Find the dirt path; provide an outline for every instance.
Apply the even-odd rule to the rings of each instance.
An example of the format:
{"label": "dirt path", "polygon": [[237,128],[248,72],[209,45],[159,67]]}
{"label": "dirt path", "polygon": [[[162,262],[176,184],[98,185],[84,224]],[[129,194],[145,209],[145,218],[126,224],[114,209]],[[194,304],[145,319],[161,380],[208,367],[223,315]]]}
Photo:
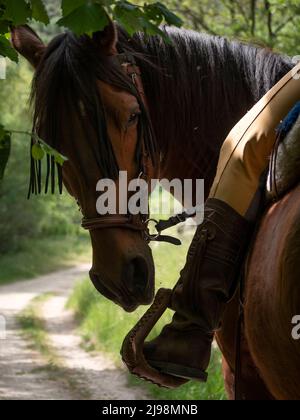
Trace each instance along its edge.
{"label": "dirt path", "polygon": [[[54,273],[31,280],[0,287],[0,314],[6,318],[6,340],[0,340],[0,399],[78,399],[131,400],[147,399],[145,392],[138,388],[132,388],[127,385],[127,377],[125,372],[116,368],[106,355],[93,355],[84,351],[80,345],[80,338],[76,333],[76,327],[72,313],[65,309],[65,304],[76,280],[87,274],[88,266],[80,266],[72,269]],[[30,303],[35,298],[46,293],[55,294],[44,302],[42,308],[42,316],[45,321],[45,326],[51,348],[59,360],[60,374],[51,372],[46,360],[36,351],[29,349],[28,344],[22,335],[16,318]]]}

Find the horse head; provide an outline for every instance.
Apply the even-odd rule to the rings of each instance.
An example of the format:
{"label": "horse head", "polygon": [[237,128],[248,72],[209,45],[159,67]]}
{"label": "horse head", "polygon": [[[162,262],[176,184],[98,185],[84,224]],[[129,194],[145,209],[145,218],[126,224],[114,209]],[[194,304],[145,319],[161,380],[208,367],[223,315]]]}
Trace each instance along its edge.
{"label": "horse head", "polygon": [[[16,50],[28,60],[35,68],[32,94],[34,106],[34,130],[43,140],[68,158],[62,169],[61,178],[67,190],[77,201],[86,220],[100,219],[95,205],[100,194],[96,191],[97,182],[105,177],[115,180],[117,208],[120,187],[117,174],[121,171],[126,171],[128,183],[139,175],[144,152],[149,160],[147,180],[153,178],[156,172],[154,135],[144,102],[137,88],[117,59],[119,55],[117,30],[112,22],[103,31],[95,33],[91,37],[85,36],[78,37],[69,32],[58,35],[46,46],[35,32],[27,26],[12,28],[12,42]],[[154,295],[154,266],[151,251],[141,229],[128,229],[121,225],[108,223],[100,229],[91,229],[90,233],[93,252],[93,260],[90,277],[95,287],[100,293],[129,312],[135,310],[139,304],[150,304]]]}

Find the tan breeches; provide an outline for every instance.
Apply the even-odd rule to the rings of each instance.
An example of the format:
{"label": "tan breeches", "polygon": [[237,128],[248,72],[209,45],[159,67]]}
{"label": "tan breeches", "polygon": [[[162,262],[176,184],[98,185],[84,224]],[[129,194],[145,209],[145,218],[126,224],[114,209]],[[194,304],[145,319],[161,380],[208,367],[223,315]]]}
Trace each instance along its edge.
{"label": "tan breeches", "polygon": [[225,202],[235,209],[240,215],[245,216],[252,203],[258,189],[261,176],[268,166],[270,157],[276,140],[276,129],[282,120],[289,112],[296,102],[300,101],[300,64],[299,64],[290,72],[267,93],[242,119],[232,130],[222,146],[218,165],[217,174],[210,192],[210,198],[216,198]]}

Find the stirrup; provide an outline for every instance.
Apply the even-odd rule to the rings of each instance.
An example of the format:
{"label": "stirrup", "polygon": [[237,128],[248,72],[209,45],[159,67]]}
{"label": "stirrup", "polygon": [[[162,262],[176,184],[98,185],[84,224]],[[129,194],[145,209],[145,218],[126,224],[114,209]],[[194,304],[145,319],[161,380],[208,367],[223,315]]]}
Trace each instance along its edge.
{"label": "stirrup", "polygon": [[149,365],[143,354],[143,349],[145,340],[152,330],[155,325],[165,312],[168,309],[173,291],[169,289],[160,288],[157,293],[153,303],[143,316],[134,327],[126,336],[122,345],[121,352],[122,359],[125,364],[131,373],[156,385],[167,388],[176,388],[186,383],[187,380],[160,372]]}

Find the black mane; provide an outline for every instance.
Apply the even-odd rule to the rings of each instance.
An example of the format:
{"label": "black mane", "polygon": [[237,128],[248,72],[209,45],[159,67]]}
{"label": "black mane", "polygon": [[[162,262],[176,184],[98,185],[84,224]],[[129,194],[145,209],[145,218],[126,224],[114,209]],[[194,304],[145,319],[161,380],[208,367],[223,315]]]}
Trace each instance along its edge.
{"label": "black mane", "polygon": [[[167,168],[172,166],[172,162],[177,162],[176,177],[179,173],[178,162],[182,162],[182,177],[192,176],[204,177],[208,189],[214,177],[220,148],[228,133],[247,111],[278,81],[294,66],[291,59],[266,49],[236,41],[230,41],[226,38],[208,35],[186,30],[167,28],[166,30],[173,43],[169,44],[156,37],[145,38],[143,34],[136,35],[131,43],[132,49],[145,57],[162,70],[156,71],[144,61],[140,62],[146,94],[150,104],[151,116],[161,150],[165,156],[165,164]],[[128,45],[126,36],[122,31],[120,46]]]}
{"label": "black mane", "polygon": [[[151,124],[145,116],[140,128],[140,134],[146,136],[147,149],[154,157],[157,146],[163,157],[163,173],[177,161],[177,174],[182,171],[182,177],[194,176],[205,178],[209,187],[214,177],[220,147],[226,135],[235,124],[255,102],[293,67],[291,60],[268,50],[219,37],[200,34],[192,31],[165,28],[173,43],[167,43],[159,37],[147,37],[143,34],[136,34],[132,40],[119,28],[118,52],[131,52],[135,57],[142,71],[142,76],[151,116],[155,137],[152,132]],[[115,176],[117,167],[107,133],[102,102],[96,88],[97,78],[134,94],[141,104],[138,94],[129,79],[124,73],[120,66],[100,55],[96,43],[87,36],[78,38],[69,32],[56,37],[48,47],[34,79],[32,95],[35,107],[34,128],[38,131],[42,121],[43,132],[39,134],[51,145],[59,149],[59,141],[62,123],[72,125],[67,117],[75,112],[80,115],[79,103],[82,103],[98,136],[100,149],[94,152],[103,174]],[[31,182],[32,192],[35,183]]]}

